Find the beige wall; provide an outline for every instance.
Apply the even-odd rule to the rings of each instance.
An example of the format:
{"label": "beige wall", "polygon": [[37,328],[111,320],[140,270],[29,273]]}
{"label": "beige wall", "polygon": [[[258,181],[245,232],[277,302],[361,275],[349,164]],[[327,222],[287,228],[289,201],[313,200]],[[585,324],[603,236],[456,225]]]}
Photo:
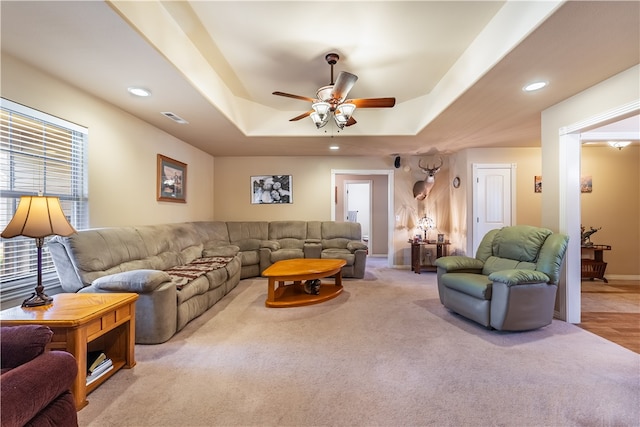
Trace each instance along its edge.
{"label": "beige wall", "polygon": [[635,145],[619,150],[608,147],[594,147],[586,145],[582,147],[581,164],[581,176],[592,176],[593,187],[591,193],[582,193],[580,197],[581,203],[581,223],[587,228],[603,228],[592,236],[591,241],[595,244],[611,245],[613,249],[604,253],[605,260],[608,264],[606,272],[607,276],[626,275],[640,276],[640,146]]}
{"label": "beige wall", "polygon": [[[88,158],[89,162],[89,215],[91,227],[134,225],[213,219],[213,157],[173,137],[111,105],[88,95],[3,53],[1,68],[1,95],[5,98],[89,128]],[[156,201],[156,162],[158,152],[187,164],[187,204],[182,204]]]}
{"label": "beige wall", "polygon": [[[266,220],[331,220],[331,201],[335,193],[331,187],[331,169],[348,170],[388,170],[389,166],[385,159],[370,157],[353,157],[326,156],[324,157],[219,157],[215,159],[214,186],[214,218],[221,221]],[[293,204],[251,204],[250,189],[250,177],[257,175],[292,175]]]}

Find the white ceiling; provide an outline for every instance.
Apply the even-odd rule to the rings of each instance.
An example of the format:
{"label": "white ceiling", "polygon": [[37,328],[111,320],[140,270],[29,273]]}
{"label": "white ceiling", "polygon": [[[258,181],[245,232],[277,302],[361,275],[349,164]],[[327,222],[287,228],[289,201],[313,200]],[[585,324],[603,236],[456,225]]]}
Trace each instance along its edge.
{"label": "white ceiling", "polygon": [[[193,1],[171,2],[145,1],[4,1],[0,2],[2,54],[10,54],[119,107],[214,156],[329,155],[328,145],[340,145],[337,155],[427,154],[452,152],[471,147],[540,146],[540,111],[640,62],[640,2],[472,1],[351,1],[329,2],[295,1]],[[396,97],[397,103],[393,109],[359,109],[354,113],[358,123],[339,132],[334,128],[316,129],[309,118],[294,122],[288,120],[310,109],[307,102],[271,95],[275,90],[313,98],[318,88],[330,83],[330,69],[323,56],[336,51],[341,57],[334,72],[348,71],[359,76],[349,98]],[[546,79],[550,85],[540,92],[524,94],[521,86],[535,79]],[[142,99],[131,96],[125,89],[136,84],[152,90],[152,97]],[[637,119],[611,132],[640,132]],[[169,111],[190,122],[180,126],[159,113]]]}

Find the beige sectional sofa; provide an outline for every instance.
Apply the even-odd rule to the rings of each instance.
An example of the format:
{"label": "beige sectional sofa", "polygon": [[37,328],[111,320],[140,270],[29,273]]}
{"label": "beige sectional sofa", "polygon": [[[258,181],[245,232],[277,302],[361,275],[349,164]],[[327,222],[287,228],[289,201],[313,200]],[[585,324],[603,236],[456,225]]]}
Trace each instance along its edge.
{"label": "beige sectional sofa", "polygon": [[367,248],[361,241],[360,223],[323,221],[259,221],[229,222],[213,221],[85,230],[68,237],[55,236],[48,244],[63,290],[67,292],[135,292],[140,295],[136,305],[136,342],[142,344],[154,344],[166,341],[193,319],[205,312],[236,286],[241,279],[259,276],[269,266],[279,260],[297,258],[341,258],[348,261],[342,271],[343,277],[363,278],[365,269]]}

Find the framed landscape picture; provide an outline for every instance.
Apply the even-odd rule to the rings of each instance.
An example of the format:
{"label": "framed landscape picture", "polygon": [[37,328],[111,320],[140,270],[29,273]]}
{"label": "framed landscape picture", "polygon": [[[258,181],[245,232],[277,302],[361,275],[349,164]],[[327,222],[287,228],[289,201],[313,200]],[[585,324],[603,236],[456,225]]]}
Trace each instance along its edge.
{"label": "framed landscape picture", "polygon": [[292,175],[261,175],[259,176],[251,176],[251,204],[289,204],[293,203],[292,192]]}
{"label": "framed landscape picture", "polygon": [[157,201],[164,201],[182,203],[186,203],[187,166],[187,164],[178,161],[162,155],[158,153],[157,158]]}

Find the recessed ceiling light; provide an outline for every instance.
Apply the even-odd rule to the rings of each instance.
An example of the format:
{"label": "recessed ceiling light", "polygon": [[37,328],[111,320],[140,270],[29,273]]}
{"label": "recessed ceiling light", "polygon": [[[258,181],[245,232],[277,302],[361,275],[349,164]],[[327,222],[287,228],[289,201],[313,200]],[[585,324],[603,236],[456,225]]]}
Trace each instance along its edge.
{"label": "recessed ceiling light", "polygon": [[526,92],[530,92],[538,90],[544,88],[549,83],[545,81],[537,81],[539,82],[535,82],[525,85],[522,90]]}
{"label": "recessed ceiling light", "polygon": [[328,148],[331,150],[339,150],[339,146],[333,145]]}
{"label": "recessed ceiling light", "polygon": [[129,87],[127,90],[132,94],[136,96],[143,97],[147,97],[151,95],[151,91],[147,89],[138,87]]}

